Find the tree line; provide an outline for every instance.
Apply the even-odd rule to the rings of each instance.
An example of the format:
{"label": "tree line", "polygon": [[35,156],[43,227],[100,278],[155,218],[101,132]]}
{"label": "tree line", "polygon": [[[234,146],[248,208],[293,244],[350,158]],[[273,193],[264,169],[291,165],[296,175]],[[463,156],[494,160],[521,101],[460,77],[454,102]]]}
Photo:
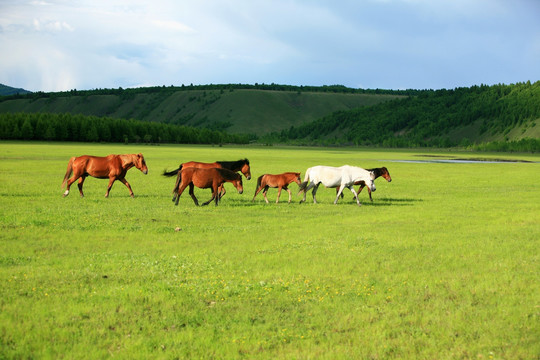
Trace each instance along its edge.
{"label": "tree line", "polygon": [[[540,81],[533,84],[529,82],[510,85],[478,86],[448,90],[426,91],[414,96],[382,103],[374,106],[336,112],[317,121],[271,134],[264,139],[265,142],[279,142],[303,144],[334,145],[344,144],[367,145],[375,145],[387,147],[440,147],[469,146],[474,144],[474,139],[463,138],[453,141],[447,134],[454,129],[474,124],[480,125],[479,134],[507,134],[517,126],[536,126],[535,120],[540,118]],[[537,138],[523,144],[539,143]]]}
{"label": "tree line", "polygon": [[66,113],[61,114],[45,113],[1,113],[0,118],[0,139],[7,140],[36,140],[59,141],[98,142],[127,142],[201,144],[216,144],[229,143],[244,144],[249,142],[248,135],[237,135],[208,129],[152,122],[70,114]]}
{"label": "tree line", "polygon": [[122,98],[131,98],[138,94],[171,94],[178,91],[209,90],[229,91],[240,90],[255,90],[278,91],[301,92],[323,92],[357,94],[375,94],[398,95],[416,95],[430,90],[416,90],[412,89],[402,90],[378,89],[361,89],[351,88],[341,85],[307,86],[284,85],[280,84],[219,84],[197,85],[165,86],[145,87],[123,89],[122,87],[115,89],[103,89],[81,90],[73,89],[68,91],[56,92],[37,92],[21,93],[5,96],[0,96],[0,102],[15,99],[31,99],[36,100],[42,98],[51,98],[77,96],[106,95],[116,95]]}

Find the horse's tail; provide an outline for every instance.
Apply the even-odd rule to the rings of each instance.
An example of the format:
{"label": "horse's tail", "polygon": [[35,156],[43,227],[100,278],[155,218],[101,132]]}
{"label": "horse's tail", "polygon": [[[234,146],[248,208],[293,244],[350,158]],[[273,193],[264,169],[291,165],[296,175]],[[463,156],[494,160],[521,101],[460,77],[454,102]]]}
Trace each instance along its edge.
{"label": "horse's tail", "polygon": [[[181,165],[177,172],[177,177],[174,188],[173,189],[173,194],[177,194],[178,192],[182,177],[182,170],[181,172],[182,165]],[[169,176],[171,176],[170,174]]]}
{"label": "horse's tail", "polygon": [[183,164],[181,164],[178,169],[176,169],[172,171],[166,172],[168,171],[164,171],[162,175],[170,177],[178,174],[182,168],[183,166]]}
{"label": "horse's tail", "polygon": [[304,192],[310,180],[310,169],[307,169],[305,173],[304,180],[303,182],[299,184],[299,189],[298,194],[300,194],[303,190]]}
{"label": "horse's tail", "polygon": [[306,181],[302,182],[299,186],[299,189],[298,194],[300,194],[303,190],[304,192],[306,188],[309,182],[310,181]]}
{"label": "horse's tail", "polygon": [[264,176],[265,175],[261,175],[259,178],[258,176],[257,183],[255,190],[255,195],[257,195],[257,191],[261,185],[262,181],[262,179]]}
{"label": "horse's tail", "polygon": [[71,157],[71,159],[69,160],[65,176],[64,177],[62,184],[62,188],[64,187],[68,179],[71,175],[72,171],[73,171],[72,168],[73,163],[76,158],[77,157]]}

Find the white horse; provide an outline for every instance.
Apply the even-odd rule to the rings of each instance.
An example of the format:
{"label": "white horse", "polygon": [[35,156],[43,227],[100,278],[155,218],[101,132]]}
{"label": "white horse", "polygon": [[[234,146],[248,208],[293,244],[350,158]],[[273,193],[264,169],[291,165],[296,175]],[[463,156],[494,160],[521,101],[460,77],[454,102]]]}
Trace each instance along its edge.
{"label": "white horse", "polygon": [[336,204],[344,188],[350,189],[354,196],[358,205],[361,205],[358,196],[353,187],[354,183],[360,181],[364,181],[371,191],[377,190],[374,183],[375,177],[375,173],[359,167],[345,165],[340,167],[318,166],[308,168],[305,173],[304,181],[299,186],[299,193],[303,191],[303,198],[300,202],[306,201],[306,195],[307,191],[313,188],[312,192],[314,203],[317,203],[316,198],[316,193],[318,188],[321,183],[328,188],[339,188],[334,204]]}

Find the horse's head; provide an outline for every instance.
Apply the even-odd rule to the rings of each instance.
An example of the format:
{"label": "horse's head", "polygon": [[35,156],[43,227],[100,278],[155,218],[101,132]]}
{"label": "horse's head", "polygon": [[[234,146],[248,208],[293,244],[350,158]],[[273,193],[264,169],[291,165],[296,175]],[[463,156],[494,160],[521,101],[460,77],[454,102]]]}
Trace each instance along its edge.
{"label": "horse's head", "polygon": [[295,174],[295,178],[294,180],[299,186],[301,183],[301,179],[299,171],[298,173],[293,173]]}
{"label": "horse's head", "polygon": [[239,194],[242,194],[243,192],[243,187],[242,178],[239,174],[237,179],[236,179],[232,182],[233,184],[236,188]]}
{"label": "horse's head", "polygon": [[249,161],[248,159],[244,159],[244,163],[241,169],[242,175],[243,173],[247,180],[249,180],[251,179],[250,166]]}
{"label": "horse's head", "polygon": [[366,185],[369,186],[369,187],[372,192],[375,191],[376,191],[376,189],[374,181],[376,179],[376,175],[374,171],[370,171],[370,181],[366,182]]}
{"label": "horse's head", "polygon": [[386,167],[382,167],[381,169],[382,173],[381,175],[387,182],[391,182],[392,180],[390,175]]}
{"label": "horse's head", "polygon": [[135,156],[134,163],[137,169],[138,169],[145,174],[149,173],[148,172],[148,169],[143,155],[144,154],[140,153],[136,155]]}

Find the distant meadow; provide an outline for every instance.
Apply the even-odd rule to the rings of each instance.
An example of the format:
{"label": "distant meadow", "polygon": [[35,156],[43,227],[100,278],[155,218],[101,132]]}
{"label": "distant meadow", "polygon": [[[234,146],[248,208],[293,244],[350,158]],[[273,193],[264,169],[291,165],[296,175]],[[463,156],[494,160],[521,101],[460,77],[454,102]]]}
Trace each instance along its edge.
{"label": "distant meadow", "polygon": [[[0,358],[153,358],[280,359],[303,358],[338,359],[392,358],[441,359],[531,359],[540,357],[539,275],[540,204],[539,155],[516,153],[452,152],[444,150],[392,150],[363,147],[320,148],[310,147],[230,145],[159,145],[0,141]],[[299,204],[298,185],[290,184],[294,200],[288,205],[286,191],[276,205],[277,189],[268,190],[269,205],[260,193],[252,202],[257,177],[265,173],[302,172],[314,165],[340,166],[346,164],[368,168],[387,166],[393,182],[378,178],[371,203],[365,188],[359,195],[362,206],[357,206],[350,191],[334,205],[335,189],[319,188],[315,205],[309,191],[306,203]],[[239,195],[230,183],[220,204],[196,207],[186,190],[176,207],[171,201],[174,179],[160,176],[187,161],[243,160],[250,159],[252,180],[243,179],[244,193]],[[80,199],[75,183],[65,199],[61,185],[70,156],[101,155],[143,152],[149,171],[146,176],[133,167],[126,175],[136,197],[132,199],[123,183],[115,182],[109,198],[104,198],[108,181],[88,177],[84,185],[85,197]],[[201,203],[211,198],[210,190],[194,190]]]}

